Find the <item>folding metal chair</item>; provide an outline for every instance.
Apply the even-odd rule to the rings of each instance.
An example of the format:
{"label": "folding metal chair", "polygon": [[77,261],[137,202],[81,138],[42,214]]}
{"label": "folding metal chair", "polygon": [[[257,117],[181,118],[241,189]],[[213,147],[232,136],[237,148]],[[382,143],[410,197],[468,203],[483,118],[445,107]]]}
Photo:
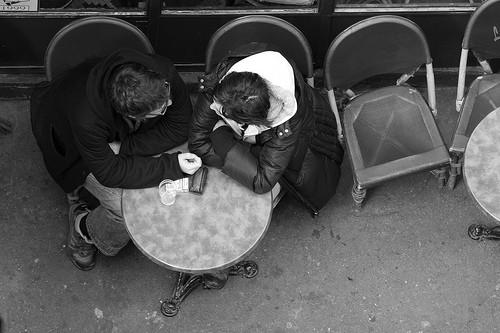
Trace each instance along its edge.
{"label": "folding metal chair", "polygon": [[209,73],[214,65],[227,56],[233,55],[257,53],[264,49],[278,51],[293,60],[310,85],[314,87],[314,72],[311,47],[303,33],[296,27],[290,23],[280,18],[266,15],[249,15],[232,20],[220,27],[211,37],[207,45],[205,63],[205,73]]}
{"label": "folding metal chair", "polygon": [[[456,109],[460,113],[455,128],[452,142],[449,149],[452,161],[450,171],[450,175],[447,185],[450,190],[454,189],[457,176],[462,173],[463,156],[469,138],[473,131],[482,119],[492,111],[500,106],[500,74],[496,74],[492,69],[491,61],[500,58],[500,0],[489,0],[480,5],[471,16],[467,25],[462,43],[462,48],[459,69],[459,76],[457,88]],[[470,85],[465,99],[465,81],[467,70],[467,62],[469,55],[470,50],[483,69],[484,74],[476,78]]]}
{"label": "folding metal chair", "polygon": [[47,78],[50,81],[63,72],[79,64],[91,59],[105,56],[109,53],[121,47],[134,49],[148,53],[154,53],[154,49],[146,36],[135,26],[123,20],[116,18],[99,16],[79,19],[72,22],[58,31],[49,44],[46,50],[45,57],[45,67]]}
{"label": "folding metal chair", "polygon": [[[440,186],[444,186],[446,166],[449,162],[449,155],[433,116],[437,115],[432,61],[423,31],[414,22],[398,16],[382,15],[362,20],[343,31],[332,41],[326,55],[324,65],[325,82],[332,110],[340,123],[341,119],[337,108],[333,88],[347,90],[365,79],[383,74],[402,74],[394,85],[372,88],[350,99],[343,112],[343,124],[344,134],[340,134],[340,139],[344,140],[353,172],[354,182],[352,194],[357,209],[361,208],[367,189],[396,178],[426,170],[439,169]],[[428,104],[418,90],[405,83],[417,70],[425,63]]]}

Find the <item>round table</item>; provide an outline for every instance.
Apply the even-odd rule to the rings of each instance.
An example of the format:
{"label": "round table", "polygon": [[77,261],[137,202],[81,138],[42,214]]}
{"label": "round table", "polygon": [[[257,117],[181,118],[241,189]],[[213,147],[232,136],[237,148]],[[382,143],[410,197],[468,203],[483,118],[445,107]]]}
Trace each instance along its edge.
{"label": "round table", "polygon": [[[196,286],[203,283],[202,274],[215,272],[228,268],[238,271],[242,269],[240,262],[257,246],[266,233],[271,217],[273,207],[271,193],[257,194],[225,175],[218,169],[209,167],[205,192],[201,195],[190,193],[178,193],[174,205],[166,206],[161,203],[157,188],[123,190],[122,207],[127,229],[134,243],[148,258],[165,267],[180,273],[176,287],[171,298],[162,304],[162,312],[169,317],[175,315],[183,298]],[[251,275],[248,271],[255,263],[246,262],[242,270]]]}
{"label": "round table", "polygon": [[[500,221],[500,112],[500,108],[497,108],[485,117],[477,126],[472,133],[469,139],[465,150],[464,159],[464,177],[465,183],[470,194],[482,211],[483,211],[497,222]],[[469,234],[473,239],[492,238],[498,238],[500,235],[498,228],[489,228],[479,225],[473,224],[469,229]]]}

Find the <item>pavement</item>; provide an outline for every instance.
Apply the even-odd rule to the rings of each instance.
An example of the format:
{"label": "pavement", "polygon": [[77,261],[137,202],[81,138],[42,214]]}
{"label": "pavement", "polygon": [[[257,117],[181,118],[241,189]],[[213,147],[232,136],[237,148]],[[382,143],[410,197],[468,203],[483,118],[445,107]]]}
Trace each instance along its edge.
{"label": "pavement", "polygon": [[[131,241],[116,257],[98,256],[96,268],[87,272],[79,271],[69,260],[66,247],[68,206],[65,195],[48,175],[30,129],[29,102],[26,96],[14,97],[0,98],[0,116],[13,124],[13,132],[0,134],[0,333],[36,332],[177,333],[325,332],[332,333],[392,332],[403,333],[438,332],[467,333],[500,331],[500,262],[493,260],[500,250],[496,241],[474,241],[468,237],[467,228],[472,223],[495,224],[474,204],[461,177],[453,191],[438,188],[437,180],[431,173],[425,172],[395,180],[370,190],[362,212],[356,212],[351,196],[352,176],[347,157],[342,166],[342,175],[336,194],[316,218],[290,196],[285,196],[274,211],[268,231],[260,244],[247,258],[259,265],[259,274],[251,279],[231,277],[222,290],[196,289],[185,299],[177,316],[169,318],[161,315],[160,302],[169,297],[176,280],[176,273],[160,266],[145,257]],[[449,144],[458,114],[454,109],[456,77],[452,72],[450,81],[436,77],[438,109],[437,123],[445,140]],[[186,81],[193,77],[185,74]]]}

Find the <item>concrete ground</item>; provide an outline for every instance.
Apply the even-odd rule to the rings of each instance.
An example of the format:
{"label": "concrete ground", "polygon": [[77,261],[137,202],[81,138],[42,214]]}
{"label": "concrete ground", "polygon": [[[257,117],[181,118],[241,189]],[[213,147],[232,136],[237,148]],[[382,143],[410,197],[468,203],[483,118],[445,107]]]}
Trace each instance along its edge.
{"label": "concrete ground", "polygon": [[[337,193],[315,219],[291,197],[285,196],[273,213],[269,229],[262,242],[248,258],[258,263],[261,272],[252,280],[233,276],[222,290],[195,290],[184,301],[177,316],[168,319],[160,313],[160,302],[169,296],[177,274],[150,261],[131,243],[115,257],[99,256],[96,268],[88,272],[80,271],[69,261],[65,246],[68,227],[66,198],[47,173],[30,128],[29,105],[27,98],[5,98],[0,100],[0,116],[13,122],[13,133],[0,135],[0,313],[2,333],[35,332],[107,332],[111,333],[186,332],[212,333],[257,332],[344,332],[348,333],[375,332],[457,332],[500,332],[500,262],[495,259],[500,252],[499,244],[494,241],[472,241],[467,234],[468,225],[475,222],[494,225],[476,206],[468,194],[464,182],[460,179],[455,190],[439,189],[435,177],[427,172],[392,181],[369,191],[363,211],[356,214],[351,197],[352,175],[347,157],[342,167],[343,172]],[[441,82],[437,77],[438,124],[448,144],[458,115],[454,109],[455,79]]]}

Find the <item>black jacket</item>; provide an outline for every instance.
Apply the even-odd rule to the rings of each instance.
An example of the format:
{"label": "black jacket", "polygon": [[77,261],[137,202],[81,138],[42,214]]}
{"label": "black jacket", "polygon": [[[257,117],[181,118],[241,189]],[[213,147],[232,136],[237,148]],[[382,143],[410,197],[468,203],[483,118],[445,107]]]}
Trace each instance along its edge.
{"label": "black jacket", "polygon": [[[313,210],[318,210],[324,206],[335,192],[340,175],[340,165],[343,159],[343,150],[337,139],[336,122],[325,97],[304,82],[303,77],[294,66],[296,89],[296,96],[298,107],[296,114],[288,121],[259,135],[257,139],[258,143],[253,145],[239,141],[231,148],[223,161],[215,152],[209,136],[220,117],[210,108],[213,98],[210,92],[201,93],[195,106],[190,126],[189,143],[189,150],[201,157],[205,164],[221,167],[222,171],[257,193],[269,192],[279,181],[283,185],[291,185],[291,189],[307,200],[313,206]],[[210,81],[218,81],[238,59],[226,59],[224,64],[219,65]]]}
{"label": "black jacket", "polygon": [[[169,60],[154,54],[145,54],[126,49],[121,49],[100,60],[83,64],[63,74],[52,81],[40,83],[33,92],[31,99],[31,117],[33,133],[42,152],[46,167],[49,173],[65,192],[70,192],[83,183],[88,174],[92,173],[101,184],[108,187],[127,188],[139,188],[155,186],[164,178],[177,179],[183,177],[176,155],[164,154],[158,158],[151,157],[186,142],[188,135],[189,119],[192,113],[192,106],[184,83]],[[126,62],[139,62],[154,71],[164,74],[171,85],[171,97],[173,104],[169,106],[165,115],[146,120],[137,130],[132,132],[122,116],[113,110],[106,95],[106,88],[112,69]],[[120,153],[116,156],[107,143],[121,141]]]}

